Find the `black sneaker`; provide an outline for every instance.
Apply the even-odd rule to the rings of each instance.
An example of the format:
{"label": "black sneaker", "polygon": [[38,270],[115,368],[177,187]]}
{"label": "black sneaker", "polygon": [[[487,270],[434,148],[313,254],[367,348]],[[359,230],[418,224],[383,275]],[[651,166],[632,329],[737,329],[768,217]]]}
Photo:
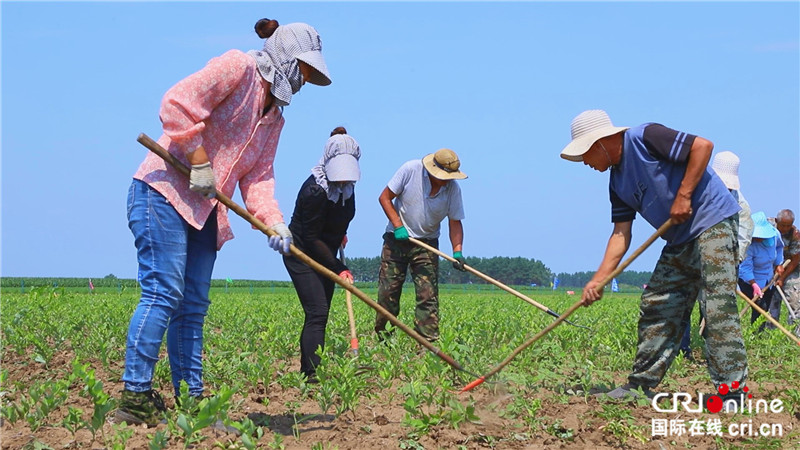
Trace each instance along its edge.
{"label": "black sneaker", "polygon": [[151,389],[152,390],[141,392],[135,392],[127,390],[123,390],[118,408],[115,414],[115,418],[118,423],[125,422],[131,425],[138,425],[145,424],[148,426],[154,426],[160,423],[164,412],[166,412],[166,407],[162,398],[159,393]]}
{"label": "black sneaker", "polygon": [[722,405],[722,412],[729,413],[737,413],[741,412],[742,400],[743,402],[742,395],[743,395],[741,390],[734,392],[730,392],[722,397],[723,404]]}

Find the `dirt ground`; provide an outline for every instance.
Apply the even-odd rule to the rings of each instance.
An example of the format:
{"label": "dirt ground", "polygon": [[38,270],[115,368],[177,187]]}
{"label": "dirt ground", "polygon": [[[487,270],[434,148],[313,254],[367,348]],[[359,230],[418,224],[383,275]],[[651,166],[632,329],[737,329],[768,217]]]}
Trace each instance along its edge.
{"label": "dirt ground", "polygon": [[[630,412],[630,418],[621,422],[635,425],[644,441],[633,435],[625,437],[625,428],[613,428],[607,411],[620,409],[605,407],[608,403],[590,395],[565,396],[547,389],[516,387],[508,389],[502,385],[485,383],[469,394],[459,394],[465,404],[471,394],[481,423],[463,423],[457,429],[445,424],[434,426],[430,432],[413,440],[408,437],[409,427],[403,425],[404,411],[401,395],[389,391],[362,401],[355,412],[347,412],[338,417],[331,414],[319,415],[319,406],[311,395],[304,396],[295,388],[285,389],[275,383],[244,394],[236,393],[231,403],[237,405],[228,413],[233,420],[248,418],[264,428],[265,434],[258,442],[258,448],[319,449],[466,448],[530,449],[547,448],[570,449],[599,449],[620,448],[639,449],[708,448],[800,448],[800,413],[791,414],[785,409],[781,414],[761,413],[754,415],[703,415],[721,418],[723,423],[782,424],[782,437],[774,439],[759,438],[696,436],[652,436],[651,419],[690,419],[686,412],[670,413],[656,412],[651,405],[622,404],[622,409]],[[91,411],[93,402],[81,393],[82,383],[74,383],[66,403],[50,414],[45,425],[33,431],[24,419],[12,424],[5,419],[0,430],[0,447],[7,449],[113,448],[114,437],[120,426],[108,422],[94,440],[87,428],[73,434],[61,424],[70,407]],[[40,364],[28,364],[30,360],[7,352],[2,367],[9,372],[7,383],[41,379],[44,373]],[[517,396],[524,396],[528,402],[541,401],[541,425],[534,430],[519,419],[504,413]],[[205,439],[189,448],[244,448],[238,436],[222,429],[207,428],[202,431]],[[167,430],[168,425],[162,424],[153,428],[131,427],[133,434],[125,443],[124,448],[148,448],[155,432]],[[104,381],[105,392],[117,397],[123,384],[96,364],[96,378]],[[751,384],[751,390],[761,398],[777,398],[782,387]],[[59,354],[50,366],[71,365],[71,355]],[[288,413],[285,404],[292,401],[300,402],[296,417]],[[184,440],[172,437],[167,448],[184,448]],[[174,406],[172,396],[164,396],[168,406]],[[706,390],[708,386],[694,386]]]}

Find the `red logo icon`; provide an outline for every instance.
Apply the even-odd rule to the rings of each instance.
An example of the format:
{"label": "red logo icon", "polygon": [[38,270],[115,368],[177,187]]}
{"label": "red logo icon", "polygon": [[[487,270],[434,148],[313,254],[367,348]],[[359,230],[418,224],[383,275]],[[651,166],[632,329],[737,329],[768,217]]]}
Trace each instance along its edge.
{"label": "red logo icon", "polygon": [[[717,413],[722,410],[723,404],[723,399],[716,395],[713,395],[708,398],[706,402],[706,406],[709,412],[713,413]],[[739,382],[733,381],[730,388],[724,383],[719,386],[718,389],[719,394],[724,396],[729,393],[731,388],[735,390],[739,388]],[[749,391],[748,387],[743,387],[742,391],[746,393]],[[752,398],[752,394],[748,393],[748,398]]]}

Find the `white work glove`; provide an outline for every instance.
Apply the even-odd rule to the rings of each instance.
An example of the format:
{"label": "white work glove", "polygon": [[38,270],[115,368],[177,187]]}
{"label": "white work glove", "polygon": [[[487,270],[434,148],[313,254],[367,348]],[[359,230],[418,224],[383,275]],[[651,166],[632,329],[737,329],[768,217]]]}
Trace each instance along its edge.
{"label": "white work glove", "polygon": [[190,175],[189,186],[190,190],[201,193],[205,197],[209,199],[215,197],[215,181],[210,162],[207,162],[203,164],[192,165]]}
{"label": "white work glove", "polygon": [[278,234],[268,237],[268,244],[273,250],[278,251],[283,254],[290,254],[290,246],[292,243],[292,235],[288,227],[282,222],[280,222],[271,227],[271,230],[276,232]]}

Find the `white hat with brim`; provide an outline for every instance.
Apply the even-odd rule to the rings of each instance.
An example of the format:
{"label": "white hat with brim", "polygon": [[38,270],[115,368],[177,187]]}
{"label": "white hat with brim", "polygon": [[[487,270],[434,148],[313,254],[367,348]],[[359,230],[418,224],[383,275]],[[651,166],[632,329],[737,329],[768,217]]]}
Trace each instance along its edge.
{"label": "white hat with brim", "polygon": [[467,175],[459,170],[460,162],[455,152],[449,149],[441,149],[436,152],[428,155],[422,159],[423,165],[428,172],[434,177],[441,180],[455,180],[466,179]]}
{"label": "white hat with brim", "polygon": [[758,212],[751,215],[751,217],[754,223],[754,228],[752,237],[757,238],[769,239],[777,236],[779,232],[776,228],[771,225],[768,221],[765,212]]}
{"label": "white hat with brim", "polygon": [[340,154],[330,159],[325,165],[325,172],[326,176],[329,181],[348,181],[355,182],[360,179],[360,167],[358,161],[353,155],[347,154]]}
{"label": "white hat with brim", "polygon": [[321,51],[317,50],[313,50],[301,53],[296,56],[297,59],[310,65],[315,71],[307,82],[321,86],[326,86],[331,84],[330,74]]}
{"label": "white hat with brim", "polygon": [[561,157],[570,161],[579,162],[583,161],[583,156],[596,141],[602,138],[616,134],[630,128],[628,127],[615,127],[604,110],[588,110],[580,114],[573,119],[571,126],[571,132],[572,140],[561,152]]}
{"label": "white hat with brim", "polygon": [[728,189],[733,189],[738,190],[740,187],[740,183],[738,175],[738,171],[740,163],[738,156],[729,151],[724,151],[715,155],[711,165],[713,170],[723,182]]}

